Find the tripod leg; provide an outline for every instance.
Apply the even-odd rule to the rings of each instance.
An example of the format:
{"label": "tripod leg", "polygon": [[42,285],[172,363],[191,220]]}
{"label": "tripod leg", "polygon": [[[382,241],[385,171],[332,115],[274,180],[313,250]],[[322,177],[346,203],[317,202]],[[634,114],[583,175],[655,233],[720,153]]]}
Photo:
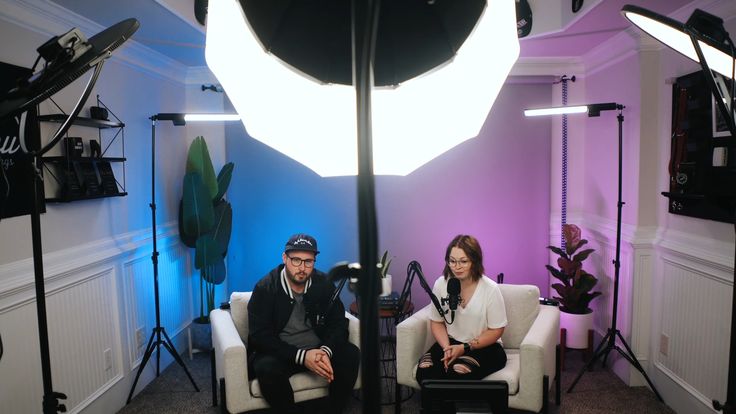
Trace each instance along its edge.
{"label": "tripod leg", "polygon": [[[627,358],[632,364],[643,376],[647,382],[649,386],[655,394],[657,398],[660,402],[664,402],[661,396],[645,371],[634,355],[631,349],[618,330],[617,333],[622,343],[625,347],[628,353],[630,358]],[[620,354],[626,356],[621,349],[616,348]]]}
{"label": "tripod leg", "polygon": [[609,330],[607,334],[603,339],[596,349],[593,356],[579,372],[575,379],[568,389],[566,393],[571,393],[573,389],[584,373],[588,368],[592,366],[597,359],[605,352],[606,353],[611,350],[607,349],[602,349],[607,343],[607,338],[615,333]]}
{"label": "tripod leg", "polygon": [[[156,376],[157,378],[160,374],[160,355],[161,355],[160,351],[158,351],[156,357]],[[157,343],[163,344],[160,333],[163,329],[162,327],[157,327],[159,328],[155,328],[157,332],[157,340],[156,338]]]}
{"label": "tripod leg", "polygon": [[127,399],[126,404],[129,404],[138,381],[141,374],[146,365],[146,364],[158,343],[158,341],[154,346],[154,339],[156,331],[154,329],[149,340],[145,353],[135,377],[134,382],[131,388]]}
{"label": "tripod leg", "polygon": [[174,347],[172,342],[166,333],[165,329],[161,328],[161,332],[162,332],[165,338],[165,342],[163,343],[169,352],[176,361],[183,369],[192,384],[197,392],[200,391],[197,385],[180,356],[176,351]]}

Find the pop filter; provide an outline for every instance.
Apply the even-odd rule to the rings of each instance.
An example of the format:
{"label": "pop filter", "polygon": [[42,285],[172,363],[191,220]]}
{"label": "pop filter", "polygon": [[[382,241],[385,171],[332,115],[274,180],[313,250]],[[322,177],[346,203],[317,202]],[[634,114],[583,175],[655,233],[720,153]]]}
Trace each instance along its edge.
{"label": "pop filter", "polygon": [[91,47],[78,58],[70,62],[66,61],[62,63],[48,62],[44,69],[34,74],[28,79],[22,80],[18,86],[8,91],[0,91],[0,119],[4,119],[24,112],[33,106],[52,96],[78,78],[102,60],[108,58],[113,50],[121,45],[136,32],[139,27],[139,22],[133,18],[129,18],[114,25],[91,37],[87,42]]}

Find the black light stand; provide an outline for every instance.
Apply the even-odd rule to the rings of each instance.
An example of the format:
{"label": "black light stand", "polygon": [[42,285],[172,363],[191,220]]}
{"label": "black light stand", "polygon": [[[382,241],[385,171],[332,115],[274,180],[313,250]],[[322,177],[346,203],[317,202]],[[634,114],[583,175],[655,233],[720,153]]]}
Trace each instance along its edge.
{"label": "black light stand", "polygon": [[380,383],[379,345],[378,284],[376,261],[378,256],[377,239],[378,240],[373,167],[371,103],[371,90],[373,86],[373,69],[380,4],[380,0],[352,1],[352,19],[353,23],[352,38],[352,68],[356,95],[358,138],[358,212],[360,243],[360,261],[363,272],[358,283],[360,323],[361,372],[363,413],[380,413],[381,392]]}
{"label": "black light stand", "polygon": [[[593,356],[580,371],[575,379],[566,392],[571,392],[586,370],[593,365],[596,360],[603,356],[602,363],[604,367],[609,354],[614,349],[642,374],[659,401],[663,402],[662,398],[617,327],[617,312],[619,284],[622,208],[625,203],[622,200],[622,128],[624,119],[623,112],[624,106],[616,103],[607,103],[603,104],[588,105],[588,116],[600,116],[600,111],[617,110],[618,130],[618,184],[617,217],[616,250],[614,263],[614,291],[611,327],[596,349]],[[626,349],[620,348],[616,343],[617,336]]]}
{"label": "black light stand", "polygon": [[164,327],[161,326],[160,319],[159,293],[158,274],[158,261],[156,219],[155,186],[155,129],[157,120],[172,120],[175,125],[184,125],[184,121],[183,114],[158,114],[150,117],[152,134],[151,141],[151,201],[150,205],[152,216],[152,237],[153,243],[151,259],[153,266],[155,311],[156,325],[153,329],[141,363],[137,372],[132,386],[127,399],[126,404],[130,403],[134,391],[140,376],[147,363],[154,351],[156,351],[156,377],[160,376],[160,346],[164,347],[175,360],[183,369],[197,392],[200,392],[198,387],[166,332]]}

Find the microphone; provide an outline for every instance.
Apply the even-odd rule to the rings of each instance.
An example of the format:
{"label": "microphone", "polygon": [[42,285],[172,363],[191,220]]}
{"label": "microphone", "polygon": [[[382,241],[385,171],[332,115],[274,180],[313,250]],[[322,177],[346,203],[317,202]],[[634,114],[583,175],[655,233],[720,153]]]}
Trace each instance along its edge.
{"label": "microphone", "polygon": [[337,263],[336,263],[328,273],[328,280],[333,283],[337,280],[349,278],[350,279],[354,279],[359,277],[360,273],[361,267],[360,263],[349,263],[346,261],[342,261]]}
{"label": "microphone", "polygon": [[325,324],[326,318],[335,303],[339,298],[339,296],[347,280],[355,278],[359,275],[360,269],[360,264],[358,263],[339,262],[331,269],[327,275],[328,282],[332,284],[337,280],[339,281],[331,295],[328,303],[323,312],[319,313],[316,317],[316,326],[322,326]]}
{"label": "microphone", "polygon": [[455,312],[460,301],[460,293],[461,289],[460,282],[456,277],[450,277],[447,282],[447,298],[442,298],[441,303],[449,303],[449,311],[451,315],[450,323],[449,321],[448,324],[452,324],[454,322]]}
{"label": "microphone", "polygon": [[450,277],[447,283],[447,288],[448,296],[447,300],[451,311],[455,311],[457,308],[460,301],[460,296],[461,288],[460,281],[454,277]]}

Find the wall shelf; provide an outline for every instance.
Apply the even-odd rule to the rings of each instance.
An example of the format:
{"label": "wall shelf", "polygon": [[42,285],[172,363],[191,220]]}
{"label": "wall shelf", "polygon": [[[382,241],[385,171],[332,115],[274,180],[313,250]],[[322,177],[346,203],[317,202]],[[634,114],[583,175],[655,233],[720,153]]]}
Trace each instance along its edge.
{"label": "wall shelf", "polygon": [[[58,203],[101,198],[126,196],[128,194],[125,188],[125,165],[126,159],[124,151],[125,147],[124,124],[97,96],[97,106],[105,108],[114,120],[105,120],[82,117],[78,117],[72,121],[72,125],[97,129],[97,140],[89,138],[88,142],[95,141],[99,144],[99,154],[92,154],[91,144],[86,155],[74,156],[61,155],[47,156],[42,158],[44,171],[52,177],[49,193],[55,196],[47,197],[45,201]],[[63,113],[58,113],[38,116],[39,122],[56,123],[62,123],[66,121],[67,115]],[[105,142],[103,138],[102,130],[116,130],[113,137]],[[122,173],[122,181],[117,180],[115,170]],[[81,152],[86,150],[83,139]],[[112,152],[114,156],[108,156],[108,152]],[[113,169],[113,165],[119,165]]]}
{"label": "wall shelf", "polygon": [[[74,125],[103,129],[112,128],[125,128],[125,123],[107,120],[101,120],[83,117],[77,117],[73,122]],[[38,120],[42,122],[47,122],[62,123],[67,119],[67,115],[63,114],[50,114],[46,115],[42,115],[38,116]]]}

